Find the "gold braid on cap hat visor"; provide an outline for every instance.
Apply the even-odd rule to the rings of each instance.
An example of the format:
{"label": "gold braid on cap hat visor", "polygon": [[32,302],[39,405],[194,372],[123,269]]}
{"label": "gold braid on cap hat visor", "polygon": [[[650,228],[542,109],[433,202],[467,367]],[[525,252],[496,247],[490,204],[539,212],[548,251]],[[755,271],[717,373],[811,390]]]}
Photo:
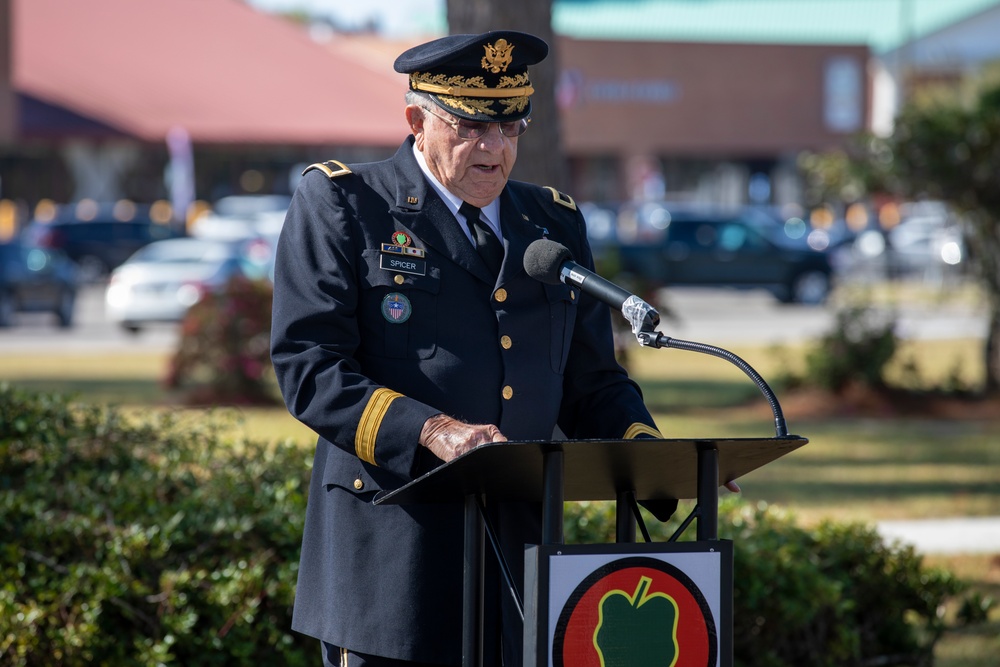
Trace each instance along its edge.
{"label": "gold braid on cap hat visor", "polygon": [[497,116],[497,111],[492,108],[495,102],[504,105],[502,112],[504,115],[523,112],[527,108],[529,101],[527,97],[503,98],[498,100],[461,97],[438,96],[438,100],[449,107],[469,113],[491,116]]}
{"label": "gold braid on cap hat visor", "polygon": [[481,77],[473,77],[467,78],[460,75],[450,77],[442,74],[433,75],[426,73],[415,72],[410,75],[410,85],[411,89],[435,94],[456,97],[501,98],[527,97],[533,94],[534,88],[530,84],[527,74],[501,77],[496,88],[488,88]]}

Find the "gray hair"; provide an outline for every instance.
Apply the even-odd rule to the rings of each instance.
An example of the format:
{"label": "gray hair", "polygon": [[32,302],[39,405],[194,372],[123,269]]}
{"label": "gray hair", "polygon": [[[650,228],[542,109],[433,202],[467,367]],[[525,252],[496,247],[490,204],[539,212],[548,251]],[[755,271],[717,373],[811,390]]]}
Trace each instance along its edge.
{"label": "gray hair", "polygon": [[433,103],[428,94],[422,92],[411,90],[407,90],[404,98],[407,105],[415,105],[424,109],[428,109],[432,108]]}

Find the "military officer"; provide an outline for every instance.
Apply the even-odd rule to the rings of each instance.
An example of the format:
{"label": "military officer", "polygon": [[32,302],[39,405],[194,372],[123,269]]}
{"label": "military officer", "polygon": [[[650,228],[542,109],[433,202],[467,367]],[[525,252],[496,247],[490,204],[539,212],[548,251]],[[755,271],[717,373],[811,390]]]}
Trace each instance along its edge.
{"label": "military officer", "polygon": [[[627,438],[659,435],[637,387],[615,361],[609,309],[571,286],[543,284],[526,275],[522,258],[530,242],[547,237],[565,245],[579,264],[594,267],[583,219],[572,198],[551,188],[508,180],[520,140],[529,127],[532,87],[527,69],[547,56],[547,44],[535,36],[511,30],[475,35],[452,35],[412,48],[396,59],[396,70],[410,75],[404,114],[411,132],[393,157],[381,162],[347,165],[334,160],[309,167],[297,189],[281,233],[275,269],[272,358],[288,411],[318,434],[302,548],[293,629],[322,640],[327,662],[350,665],[457,665],[461,660],[463,523],[461,505],[377,506],[372,503],[379,491],[396,488],[481,443],[508,440],[550,440],[558,427],[569,438]],[[497,592],[489,604],[486,665],[520,663],[520,623]],[[519,586],[525,544],[540,542],[539,516],[514,506],[497,508],[494,519]]]}

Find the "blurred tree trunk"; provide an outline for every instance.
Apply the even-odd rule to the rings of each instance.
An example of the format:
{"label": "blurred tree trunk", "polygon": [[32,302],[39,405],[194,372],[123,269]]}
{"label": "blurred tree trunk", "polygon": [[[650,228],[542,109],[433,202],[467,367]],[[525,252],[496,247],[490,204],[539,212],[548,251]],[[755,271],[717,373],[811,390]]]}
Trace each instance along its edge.
{"label": "blurred tree trunk", "polygon": [[568,169],[562,147],[560,120],[555,98],[555,89],[558,73],[558,55],[551,22],[552,0],[447,0],[447,18],[450,34],[473,34],[496,30],[517,30],[533,34],[548,42],[550,54],[541,64],[529,67],[530,78],[535,91],[531,98],[532,110],[532,122],[527,132],[519,140],[517,161],[511,178],[546,185],[550,185],[564,191],[568,188]]}

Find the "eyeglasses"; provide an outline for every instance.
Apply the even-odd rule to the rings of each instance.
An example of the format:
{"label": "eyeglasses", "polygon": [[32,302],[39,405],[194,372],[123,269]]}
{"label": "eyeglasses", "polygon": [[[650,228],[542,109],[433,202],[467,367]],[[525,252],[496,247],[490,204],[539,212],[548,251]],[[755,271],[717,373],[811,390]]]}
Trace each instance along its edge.
{"label": "eyeglasses", "polygon": [[451,119],[440,115],[426,107],[421,107],[426,111],[454,128],[460,139],[467,140],[478,139],[486,134],[491,125],[497,125],[501,134],[508,138],[520,136],[526,131],[531,118],[523,118],[515,121],[495,123],[471,121],[464,119]]}

